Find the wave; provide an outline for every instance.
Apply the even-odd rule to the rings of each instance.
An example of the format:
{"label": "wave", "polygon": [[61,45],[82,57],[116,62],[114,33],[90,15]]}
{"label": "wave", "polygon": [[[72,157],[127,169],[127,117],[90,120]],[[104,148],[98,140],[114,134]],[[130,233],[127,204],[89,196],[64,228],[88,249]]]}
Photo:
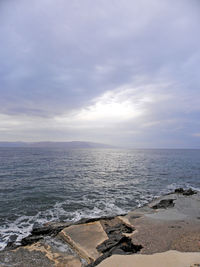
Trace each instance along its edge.
{"label": "wave", "polygon": [[81,210],[71,211],[72,212],[67,211],[62,207],[66,205],[66,202],[56,203],[53,208],[42,212],[38,212],[35,216],[21,216],[12,222],[7,222],[2,226],[0,228],[0,250],[3,250],[9,242],[15,242],[15,244],[19,245],[22,239],[30,234],[33,228],[33,227],[40,226],[47,222],[52,221],[69,221],[74,222],[79,220],[83,218],[95,218],[104,216],[122,214],[126,212],[126,211],[117,206],[113,203],[107,203],[103,201],[97,203],[97,205],[91,209],[87,208]]}

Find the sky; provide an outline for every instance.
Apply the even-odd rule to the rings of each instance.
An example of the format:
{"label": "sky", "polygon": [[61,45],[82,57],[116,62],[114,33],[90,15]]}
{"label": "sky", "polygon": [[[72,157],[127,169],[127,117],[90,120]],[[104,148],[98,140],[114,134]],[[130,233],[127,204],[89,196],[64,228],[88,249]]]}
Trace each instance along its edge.
{"label": "sky", "polygon": [[200,148],[200,36],[199,32],[200,18],[200,0],[139,0],[35,0],[31,1],[23,0],[0,0],[0,141],[90,141],[135,148]]}

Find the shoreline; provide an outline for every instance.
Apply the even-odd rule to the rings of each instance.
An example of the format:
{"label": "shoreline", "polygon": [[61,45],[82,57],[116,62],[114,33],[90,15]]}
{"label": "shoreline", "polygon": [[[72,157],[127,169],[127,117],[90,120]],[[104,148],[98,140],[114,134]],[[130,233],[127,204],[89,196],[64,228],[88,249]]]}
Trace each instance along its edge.
{"label": "shoreline", "polygon": [[[176,188],[175,192],[167,194],[156,199],[141,208],[137,208],[127,214],[123,214],[117,216],[88,219],[83,219],[75,223],[62,222],[54,223],[50,222],[39,228],[33,229],[32,234],[23,239],[20,246],[16,246],[11,243],[4,250],[0,252],[0,266],[3,267],[11,266],[8,261],[12,261],[17,266],[21,267],[26,258],[26,264],[31,267],[40,266],[54,266],[61,267],[67,266],[72,267],[115,266],[124,267],[121,265],[117,265],[120,261],[125,262],[127,267],[135,261],[138,267],[151,266],[143,264],[153,261],[152,265],[161,258],[165,262],[169,261],[173,258],[177,258],[177,267],[185,265],[180,265],[181,259],[189,260],[191,264],[200,264],[200,192],[193,191],[192,189],[185,190]],[[34,266],[35,258],[40,263]],[[185,253],[198,253],[196,254],[185,255]],[[196,259],[198,262],[191,262]]]}

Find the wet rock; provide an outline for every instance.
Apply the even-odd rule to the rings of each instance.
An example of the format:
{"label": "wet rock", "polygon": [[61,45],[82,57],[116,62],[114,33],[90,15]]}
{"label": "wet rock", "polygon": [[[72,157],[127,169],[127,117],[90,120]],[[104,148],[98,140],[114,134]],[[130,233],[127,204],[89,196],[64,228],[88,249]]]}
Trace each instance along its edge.
{"label": "wet rock", "polygon": [[197,194],[197,192],[191,189],[187,189],[189,190],[185,190],[183,193],[183,195],[188,196],[192,195]]}
{"label": "wet rock", "polygon": [[[46,236],[55,236],[65,228],[70,226],[72,225],[76,225],[89,223],[96,222],[100,220],[105,220],[107,221],[112,220],[116,217],[114,216],[105,217],[107,216],[103,217],[97,218],[83,218],[80,220],[74,223],[75,222],[51,222],[47,223],[40,227],[33,228],[30,235],[22,239],[21,244],[23,246],[29,245],[34,243],[42,239]],[[15,242],[10,242],[7,246],[8,249],[11,249],[16,247],[17,246],[13,243]],[[123,215],[120,216],[124,216],[124,213]]]}
{"label": "wet rock", "polygon": [[134,227],[125,223],[123,220],[118,217],[101,217],[98,221],[97,218],[89,219],[83,219],[77,223],[68,227],[67,227],[60,232],[60,237],[68,243],[76,252],[79,255],[87,261],[90,267],[95,266],[105,259],[113,254],[132,254],[138,252],[143,246],[133,244],[130,237],[129,237],[124,234],[130,234],[134,231]]}
{"label": "wet rock", "polygon": [[174,192],[177,193],[181,194],[185,191],[184,190],[183,188],[177,188],[177,190],[176,188]]}
{"label": "wet rock", "polygon": [[160,202],[152,206],[153,209],[164,209],[174,207],[174,199],[162,199]]}
{"label": "wet rock", "polygon": [[105,259],[108,257],[112,256],[114,254],[124,255],[128,255],[139,252],[142,248],[142,246],[133,244],[131,238],[127,237],[123,235],[118,235],[116,236],[114,235],[109,238],[109,239],[105,241],[97,247],[97,250],[103,253],[97,260],[86,266],[89,267],[95,267]]}
{"label": "wet rock", "polygon": [[131,233],[135,230],[133,227],[121,222],[113,225],[109,225],[104,222],[104,229],[109,239],[106,240],[97,247],[98,250],[103,253],[110,251],[112,255],[115,250],[115,253],[120,252],[120,254],[125,254],[128,252],[135,253],[138,251],[135,246],[136,245],[133,245],[130,238],[124,235],[124,233]]}
{"label": "wet rock", "polygon": [[16,246],[15,241],[10,241],[10,243],[9,241],[4,249],[5,251],[10,250],[11,250],[15,249],[19,247],[19,245],[17,245]]}
{"label": "wet rock", "polygon": [[[103,220],[109,221],[114,219],[116,216],[101,216],[103,217],[89,218],[83,218],[78,221],[72,224],[75,225],[89,223],[98,221]],[[117,215],[120,216],[124,216],[127,214],[120,214],[122,215]]]}
{"label": "wet rock", "polygon": [[142,246],[140,245],[133,244],[131,238],[124,236],[122,238],[116,247],[115,246],[113,250],[112,248],[112,254],[121,254],[126,255],[135,253],[139,252],[142,248]]}
{"label": "wet rock", "polygon": [[[38,241],[43,239],[46,236],[50,236],[54,237],[55,236],[66,227],[67,227],[73,223],[65,222],[58,222],[60,223],[54,222],[49,222],[51,223],[46,223],[45,225],[41,227],[35,228],[32,230],[30,235],[26,237],[21,240],[21,245],[24,246],[30,245]],[[8,249],[10,248],[14,248],[15,246],[15,245],[12,241],[9,245],[9,247],[7,244]]]}
{"label": "wet rock", "polygon": [[87,267],[92,267],[96,266],[102,261],[108,257],[112,256],[114,254],[124,255],[128,255],[133,254],[138,252],[143,248],[141,245],[137,245],[133,244],[131,238],[128,237],[121,234],[122,235],[111,235],[109,239],[105,241],[97,247],[98,251],[99,251],[104,254],[100,257],[94,262],[88,265]]}
{"label": "wet rock", "polygon": [[41,227],[35,228],[31,231],[31,234],[32,236],[45,235],[43,236],[48,235],[56,235],[66,227],[67,227],[73,223],[65,222],[61,222],[57,223],[55,222],[53,223],[48,223]]}
{"label": "wet rock", "polygon": [[38,241],[43,239],[43,236],[41,235],[37,235],[39,236],[30,236],[26,237],[21,240],[21,244],[22,246],[26,246],[32,244],[36,242],[38,242]]}
{"label": "wet rock", "polygon": [[124,255],[136,253],[142,249],[142,246],[133,244],[131,238],[128,237],[123,234],[126,233],[131,233],[134,231],[134,227],[128,225],[122,222],[121,223],[119,219],[114,218],[113,220],[107,221],[105,220],[101,221],[102,224],[107,235],[108,235],[108,239],[104,241],[104,242],[97,246],[97,250],[103,254],[94,262],[87,266],[92,267],[96,266],[102,261],[106,258],[112,256],[110,255],[117,254]]}
{"label": "wet rock", "polygon": [[185,189],[185,190],[182,188],[178,188],[177,190],[176,188],[174,192],[178,194],[182,194],[186,196],[188,196],[193,195],[198,193],[190,188],[191,189]]}
{"label": "wet rock", "polygon": [[110,250],[114,247],[118,245],[121,240],[124,236],[120,235],[113,235],[108,239],[103,242],[103,243],[98,246],[97,245],[97,250],[103,253],[104,253]]}
{"label": "wet rock", "polygon": [[112,254],[131,254],[136,253],[143,247],[140,245],[134,245],[129,237],[122,235],[114,236],[114,235],[105,241],[97,247],[98,250],[103,253],[109,252]]}
{"label": "wet rock", "polygon": [[105,230],[108,236],[110,236],[114,234],[117,235],[123,233],[132,233],[134,230],[134,228],[127,225],[123,223],[119,224],[121,223],[117,224],[113,226],[109,226],[105,228]]}

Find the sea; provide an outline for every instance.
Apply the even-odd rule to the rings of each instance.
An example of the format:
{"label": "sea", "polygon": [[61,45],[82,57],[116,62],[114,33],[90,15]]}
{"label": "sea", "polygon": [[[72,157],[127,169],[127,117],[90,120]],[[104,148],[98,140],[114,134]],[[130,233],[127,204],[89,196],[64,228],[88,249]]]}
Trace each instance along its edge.
{"label": "sea", "polygon": [[74,222],[84,218],[89,218],[122,214],[141,206],[149,202],[154,198],[166,193],[170,192],[179,187],[188,188],[192,188],[196,190],[200,190],[200,150],[152,149],[71,149],[49,148],[0,148],[0,249],[4,249],[8,242],[13,241],[18,245],[22,238],[30,234],[32,228],[40,226],[46,222],[53,221],[70,221]]}

